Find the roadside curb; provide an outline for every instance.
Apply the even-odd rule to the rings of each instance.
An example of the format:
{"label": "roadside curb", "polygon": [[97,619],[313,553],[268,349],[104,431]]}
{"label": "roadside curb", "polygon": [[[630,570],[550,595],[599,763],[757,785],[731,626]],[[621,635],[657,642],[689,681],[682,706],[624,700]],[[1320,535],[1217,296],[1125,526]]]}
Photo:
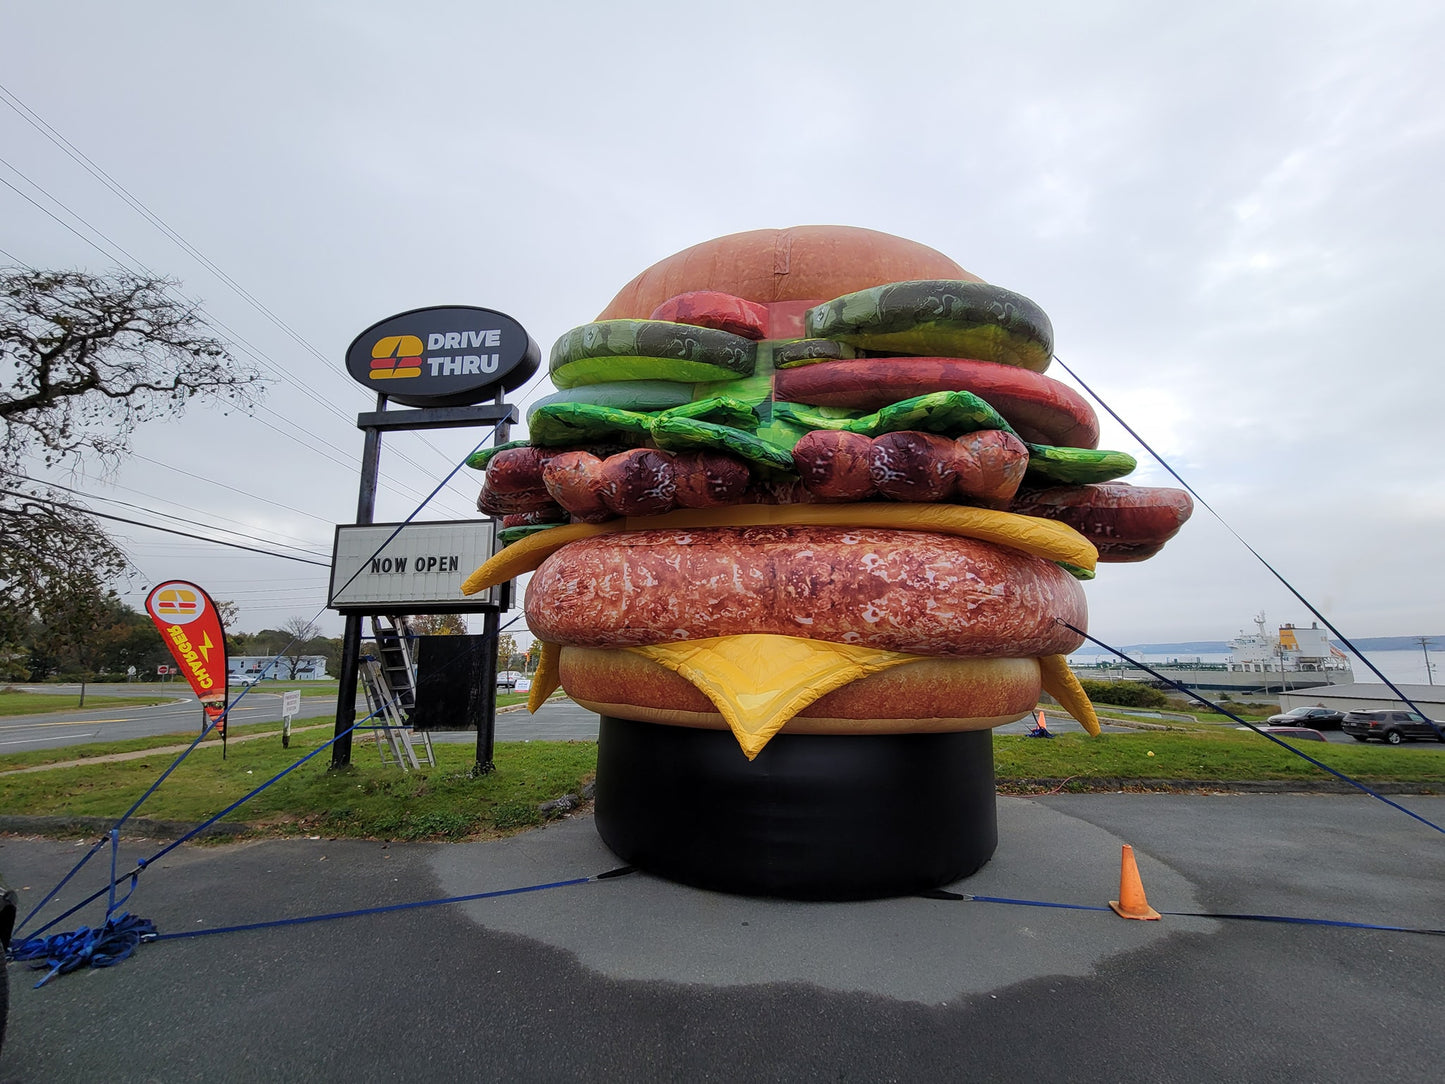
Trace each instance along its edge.
{"label": "roadside curb", "polygon": [[[104,837],[116,823],[115,817],[0,815],[0,835],[26,835]],[[123,838],[178,839],[198,827],[194,823],[131,817],[122,831]],[[253,831],[253,826],[242,822],[218,822],[197,834],[198,839],[237,837]]]}

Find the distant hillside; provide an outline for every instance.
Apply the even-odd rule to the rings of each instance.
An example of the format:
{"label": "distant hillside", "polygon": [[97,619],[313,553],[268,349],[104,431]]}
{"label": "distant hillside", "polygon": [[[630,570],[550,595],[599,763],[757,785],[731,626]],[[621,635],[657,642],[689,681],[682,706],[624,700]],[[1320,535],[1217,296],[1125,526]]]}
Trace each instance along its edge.
{"label": "distant hillside", "polygon": [[[1357,639],[1352,641],[1357,647],[1364,651],[1422,650],[1418,636],[1396,636],[1392,637],[1378,637]],[[1427,646],[1431,649],[1445,650],[1445,635],[1430,635],[1425,638],[1431,642]]]}
{"label": "distant hillside", "polygon": [[[1228,641],[1192,641],[1174,643],[1121,645],[1119,649],[1131,654],[1163,654],[1184,655],[1225,654],[1229,652]],[[1092,644],[1087,644],[1074,653],[1078,655],[1106,655],[1112,653]]]}
{"label": "distant hillside", "polygon": [[[1183,656],[1213,654],[1226,654],[1230,651],[1228,640],[1180,642],[1121,645],[1124,652],[1154,655],[1165,654]],[[1420,650],[1419,636],[1391,636],[1363,638],[1353,640],[1354,645],[1364,652],[1383,651]],[[1080,655],[1105,655],[1111,653],[1091,644],[1087,644],[1073,654]],[[1445,634],[1427,636],[1431,642],[1428,646],[1445,654]],[[1343,650],[1343,645],[1334,640],[1335,645]]]}

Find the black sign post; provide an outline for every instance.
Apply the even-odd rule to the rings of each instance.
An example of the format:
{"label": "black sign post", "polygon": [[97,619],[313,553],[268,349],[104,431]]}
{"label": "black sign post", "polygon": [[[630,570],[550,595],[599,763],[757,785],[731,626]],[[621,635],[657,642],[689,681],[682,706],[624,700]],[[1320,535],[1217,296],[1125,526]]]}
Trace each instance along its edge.
{"label": "black sign post", "polygon": [[[357,425],[365,432],[357,511],[357,524],[373,523],[382,431],[495,426],[495,443],[505,442],[518,417],[516,408],[503,402],[503,391],[519,388],[538,370],[540,349],[521,324],[502,312],[471,306],[446,306],[411,310],[378,322],[357,336],[345,354],[348,372],[357,382],[377,393],[377,410],[358,416]],[[332,767],[341,768],[350,764],[364,612],[346,611]],[[502,603],[480,604],[474,608],[484,614],[484,637],[491,641],[487,692],[478,720],[477,769],[491,770],[495,717],[495,658],[500,612],[510,593],[503,593]],[[387,410],[388,401],[420,409]]]}

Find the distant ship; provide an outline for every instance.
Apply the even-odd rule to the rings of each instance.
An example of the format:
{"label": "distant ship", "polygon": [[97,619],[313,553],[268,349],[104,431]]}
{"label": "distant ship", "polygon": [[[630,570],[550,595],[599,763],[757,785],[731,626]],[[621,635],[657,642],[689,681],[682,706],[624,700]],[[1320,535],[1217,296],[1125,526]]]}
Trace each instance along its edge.
{"label": "distant ship", "polygon": [[[1156,673],[1190,689],[1266,694],[1351,683],[1355,679],[1347,655],[1329,643],[1327,632],[1314,623],[1307,629],[1290,624],[1280,625],[1276,635],[1267,634],[1264,613],[1255,616],[1256,634],[1242,633],[1230,642],[1229,662],[1212,663],[1174,658],[1162,663],[1143,660]],[[1115,660],[1073,667],[1081,678],[1096,680],[1127,680],[1159,685],[1156,678],[1140,668]]]}

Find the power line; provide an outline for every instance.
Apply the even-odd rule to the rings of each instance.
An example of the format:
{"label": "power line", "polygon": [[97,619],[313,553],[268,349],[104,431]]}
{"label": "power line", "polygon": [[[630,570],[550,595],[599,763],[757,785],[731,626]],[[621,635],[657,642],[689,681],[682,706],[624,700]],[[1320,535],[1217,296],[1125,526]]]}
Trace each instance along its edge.
{"label": "power line", "polygon": [[[326,365],[331,361],[290,325],[161,218],[106,171],[1,83],[0,98],[23,119],[161,232],[165,236],[212,273],[300,346]],[[449,458],[424,437],[418,437],[422,444],[449,462]],[[408,461],[417,469],[425,471],[418,463]],[[336,410],[328,401],[328,409]]]}
{"label": "power line", "polygon": [[0,492],[24,499],[67,509],[95,517],[129,524],[165,533],[178,535],[213,544],[323,567],[330,568],[330,563],[230,542],[96,511],[84,507],[5,488],[0,488]]}
{"label": "power line", "polygon": [[[153,279],[160,279],[154,270],[6,159],[0,157],[0,163],[116,251],[109,251],[91,238],[85,235],[4,178],[0,178],[0,183],[112,262],[138,270]],[[350,420],[334,403],[304,382],[299,381],[261,350],[193,299],[167,285],[162,289],[194,310],[200,318],[226,335],[241,353],[245,354],[276,378],[294,387],[329,412],[343,420]],[[258,410],[265,411],[286,422],[313,439],[337,451],[342,451],[278,412],[259,405]],[[282,436],[306,446],[306,442],[267,423],[254,414],[254,419]],[[425,474],[427,469],[399,449],[394,453],[408,465]],[[381,483],[404,497],[409,496],[384,479]],[[325,356],[306,344],[309,351],[325,363]],[[443,454],[428,442],[423,441],[432,451]]]}
{"label": "power line", "polygon": [[[16,476],[39,485],[62,490],[88,499],[104,501],[165,518],[185,522],[190,522],[187,517],[178,516],[158,509],[142,506],[116,498],[90,493],[56,482],[41,480],[24,474]],[[299,539],[304,545],[293,545],[276,538],[256,539],[268,541],[275,545],[298,550],[312,556],[323,556],[323,554],[305,548],[305,545],[314,545],[311,541]],[[253,537],[252,535],[218,526],[215,528],[229,534]],[[220,519],[228,518],[190,509],[194,513]],[[251,530],[248,525],[234,520],[229,520]]]}
{"label": "power line", "polygon": [[[0,84],[0,98],[14,111],[161,232],[199,262],[308,352],[325,364],[329,364],[327,357],[232,277],[166,223],[128,190],[4,86]],[[287,371],[198,304],[183,298],[207,322],[221,329],[258,363],[338,416],[345,417],[331,401],[320,396],[308,385],[295,380]],[[146,265],[76,212],[10,163],[0,159],[10,170],[85,227],[124,255],[128,261],[155,277]],[[109,259],[124,263],[7,181],[0,180],[11,190]],[[427,473],[426,469],[400,449],[393,447],[393,454],[417,470]],[[450,462],[450,458],[421,434],[413,434],[423,446]],[[258,418],[261,422],[288,439],[297,439]],[[540,389],[540,382],[524,397],[523,402]],[[454,489],[450,473],[443,488]],[[296,425],[278,412],[272,412],[289,425]],[[470,495],[454,488],[457,494],[470,502]],[[394,491],[400,491],[384,479],[381,484]]]}
{"label": "power line", "polygon": [[223,482],[195,474],[161,461],[155,460],[142,454],[131,452],[131,458],[173,471],[189,478],[217,486],[269,505],[313,519],[318,522],[330,524],[330,520],[292,506],[252,494]]}

